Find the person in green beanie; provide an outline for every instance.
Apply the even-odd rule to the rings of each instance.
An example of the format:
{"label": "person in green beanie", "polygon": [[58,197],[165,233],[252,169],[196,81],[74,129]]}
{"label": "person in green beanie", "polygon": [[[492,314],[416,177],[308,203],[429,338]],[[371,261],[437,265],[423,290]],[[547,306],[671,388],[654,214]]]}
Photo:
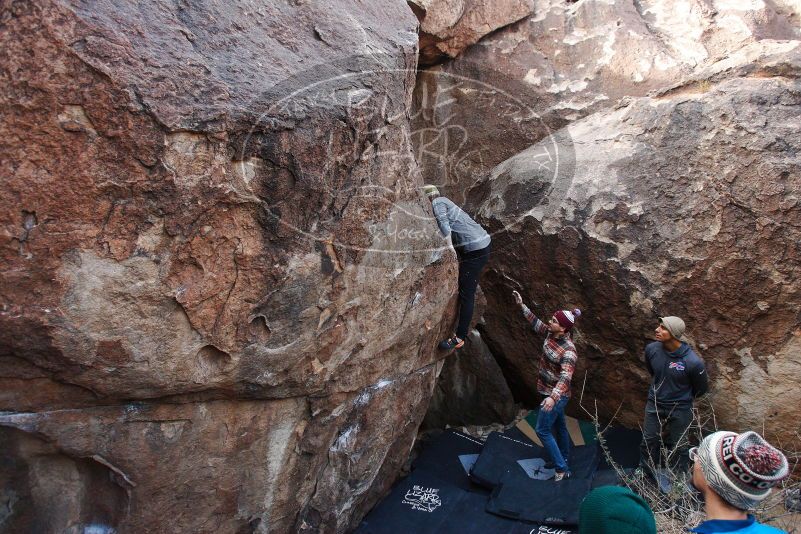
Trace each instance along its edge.
{"label": "person in green beanie", "polygon": [[602,486],[591,491],[582,502],[579,513],[579,534],[657,534],[656,525],[654,515],[651,509],[644,499],[627,488],[615,486]]}

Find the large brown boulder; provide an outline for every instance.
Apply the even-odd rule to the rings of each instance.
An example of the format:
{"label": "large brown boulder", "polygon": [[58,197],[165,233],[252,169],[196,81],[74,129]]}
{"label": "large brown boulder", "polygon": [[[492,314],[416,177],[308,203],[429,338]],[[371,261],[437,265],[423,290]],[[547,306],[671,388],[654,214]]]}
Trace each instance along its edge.
{"label": "large brown boulder", "polygon": [[[504,162],[468,193],[480,219],[493,230],[495,262],[481,283],[488,301],[483,338],[500,361],[516,395],[531,402],[536,380],[536,354],[540,344],[526,327],[510,293],[517,288],[541,317],[568,306],[583,308],[576,335],[580,359],[572,390],[577,399],[586,380],[584,405],[592,411],[597,401],[602,417],[617,413],[622,423],[638,424],[649,378],[640,360],[661,315],[679,315],[687,321],[689,341],[706,361],[711,381],[711,398],[720,428],[761,429],[789,444],[798,439],[801,399],[796,383],[801,364],[801,288],[796,282],[801,276],[800,132],[797,113],[801,102],[801,44],[796,40],[752,46],[739,65],[728,59],[714,65],[697,77],[648,98],[632,99],[612,110],[600,112],[577,122]],[[546,157],[554,146],[568,147],[576,161],[554,166]]]}
{"label": "large brown boulder", "polygon": [[[427,202],[416,192],[420,177],[410,151],[408,118],[417,54],[416,19],[404,1],[369,3],[333,0],[320,3],[145,3],[43,1],[4,3],[0,21],[3,120],[0,124],[0,158],[5,174],[1,204],[0,351],[0,421],[7,459],[2,468],[3,528],[79,531],[94,521],[120,532],[346,531],[393,481],[410,447],[433,390],[440,322],[455,287],[453,257],[442,252]],[[45,475],[50,461],[59,475]]]}
{"label": "large brown boulder", "polygon": [[456,57],[466,48],[476,43],[483,37],[500,28],[515,22],[532,13],[534,0],[407,0],[410,6],[418,17],[420,24],[419,32],[420,38],[420,66],[430,66],[448,58]]}
{"label": "large brown boulder", "polygon": [[9,515],[0,516],[5,532],[84,532],[86,526],[114,528],[118,532],[296,532],[347,531],[390,486],[412,446],[432,389],[436,370],[434,365],[393,382],[386,381],[350,394],[270,400],[227,400],[182,403],[140,402],[90,408],[0,415],[0,440],[6,457],[0,475],[3,504],[7,504]]}
{"label": "large brown boulder", "polygon": [[740,2],[693,0],[688,2],[667,0],[627,1],[585,0],[577,3],[564,0],[535,0],[532,15],[492,33],[451,60],[421,72],[415,89],[414,140],[421,168],[426,182],[447,186],[449,194],[457,196],[496,165],[574,121],[598,111],[614,107],[621,98],[646,96],[650,91],[666,87],[707,66],[732,55],[745,46],[769,39],[799,39],[799,8],[796,2]]}
{"label": "large brown boulder", "polygon": [[437,429],[453,426],[489,425],[495,423],[507,424],[513,420],[517,412],[517,408],[512,393],[494,356],[487,346],[478,330],[473,328],[465,341],[465,346],[443,362],[429,407],[422,425],[422,429]]}

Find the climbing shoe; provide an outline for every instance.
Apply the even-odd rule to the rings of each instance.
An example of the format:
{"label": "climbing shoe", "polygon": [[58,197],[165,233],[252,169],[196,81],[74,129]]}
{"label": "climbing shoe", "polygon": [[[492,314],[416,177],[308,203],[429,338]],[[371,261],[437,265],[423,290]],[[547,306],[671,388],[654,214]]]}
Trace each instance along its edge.
{"label": "climbing shoe", "polygon": [[464,346],[464,340],[460,340],[459,338],[454,335],[451,338],[441,341],[438,346],[440,350],[447,350],[458,349]]}
{"label": "climbing shoe", "polygon": [[559,481],[563,480],[568,479],[571,477],[571,473],[568,471],[564,472],[560,472],[556,471],[554,477],[554,481]]}

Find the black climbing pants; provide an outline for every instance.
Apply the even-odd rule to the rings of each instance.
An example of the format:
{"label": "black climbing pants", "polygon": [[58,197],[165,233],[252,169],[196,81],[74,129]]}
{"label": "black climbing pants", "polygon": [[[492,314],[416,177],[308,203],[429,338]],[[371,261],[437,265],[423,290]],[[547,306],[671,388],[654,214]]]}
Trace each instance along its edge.
{"label": "black climbing pants", "polygon": [[[648,400],[646,407],[643,428],[643,438],[641,443],[640,466],[652,475],[651,466],[658,467],[664,460],[661,456],[662,446],[666,450],[670,458],[667,466],[678,473],[684,473],[689,467],[689,449],[690,429],[693,419],[692,406],[657,405],[654,401]],[[663,442],[662,431],[666,430],[667,436]]]}
{"label": "black climbing pants", "polygon": [[459,319],[456,334],[462,340],[466,339],[474,308],[475,294],[481,273],[489,260],[491,244],[482,249],[468,252],[457,252],[459,263],[459,276],[458,280],[459,300]]}

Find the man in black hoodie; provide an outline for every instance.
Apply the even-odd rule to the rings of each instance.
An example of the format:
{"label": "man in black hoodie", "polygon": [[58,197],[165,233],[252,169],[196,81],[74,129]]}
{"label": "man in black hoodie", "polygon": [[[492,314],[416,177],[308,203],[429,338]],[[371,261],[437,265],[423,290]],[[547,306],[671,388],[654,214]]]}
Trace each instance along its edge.
{"label": "man in black hoodie", "polygon": [[652,467],[659,467],[663,428],[667,430],[668,436],[664,444],[670,458],[670,467],[684,473],[689,467],[689,449],[688,432],[692,419],[693,400],[707,392],[708,382],[704,362],[682,338],[686,326],[681,318],[672,317],[661,317],[655,332],[657,341],[647,345],[645,349],[645,364],[653,378],[649,391],[645,414],[641,447],[640,465],[646,473],[653,475]]}

